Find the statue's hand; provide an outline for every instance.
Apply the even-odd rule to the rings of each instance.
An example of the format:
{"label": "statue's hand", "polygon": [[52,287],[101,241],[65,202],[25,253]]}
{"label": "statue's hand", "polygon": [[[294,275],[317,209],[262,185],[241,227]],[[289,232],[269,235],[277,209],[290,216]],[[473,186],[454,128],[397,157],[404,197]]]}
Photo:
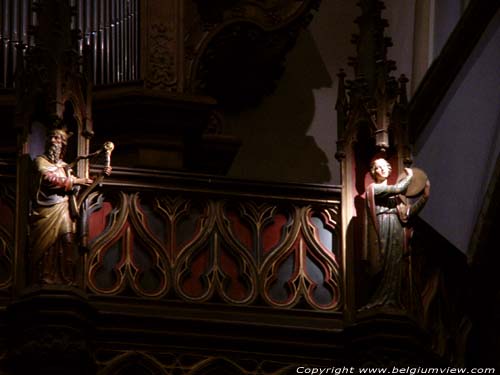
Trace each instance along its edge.
{"label": "statue's hand", "polygon": [[73,182],[74,184],[79,185],[91,185],[93,183],[93,179],[87,178],[75,178],[75,180]]}
{"label": "statue's hand", "polygon": [[104,166],[103,172],[105,176],[109,176],[111,175],[112,167],[110,166],[106,166],[105,168]]}
{"label": "statue's hand", "polygon": [[411,177],[413,176],[413,170],[410,168],[404,168],[406,174]]}

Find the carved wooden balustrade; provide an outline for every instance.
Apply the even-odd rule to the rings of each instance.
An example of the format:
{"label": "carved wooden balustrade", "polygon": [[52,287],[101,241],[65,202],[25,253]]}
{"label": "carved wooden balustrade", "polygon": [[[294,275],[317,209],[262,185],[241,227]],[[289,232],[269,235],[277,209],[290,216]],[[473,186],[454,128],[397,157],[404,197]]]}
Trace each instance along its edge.
{"label": "carved wooden balustrade", "polygon": [[100,190],[89,197],[82,212],[89,250],[85,268],[85,287],[90,296],[123,296],[161,300],[176,300],[198,303],[215,301],[240,306],[262,305],[279,308],[292,308],[296,306],[307,309],[337,312],[342,310],[341,257],[339,231],[339,189],[335,187],[308,187],[289,185],[280,186],[232,181],[201,176],[195,179],[122,170]]}
{"label": "carved wooden balustrade", "polygon": [[[251,366],[271,366],[268,373],[277,373],[292,364],[303,361],[294,358],[298,353],[309,361],[345,360],[346,352],[342,347],[343,308],[342,254],[340,242],[340,188],[333,186],[264,183],[234,180],[206,175],[172,173],[115,167],[111,177],[87,199],[81,210],[80,233],[86,252],[82,252],[79,287],[34,288],[24,284],[23,254],[14,255],[16,201],[12,176],[2,176],[0,194],[0,293],[0,325],[11,319],[21,339],[12,353],[23,353],[18,362],[23,366],[27,348],[40,344],[40,352],[52,347],[42,332],[53,330],[37,323],[45,319],[65,328],[60,334],[73,344],[82,342],[68,326],[92,324],[95,334],[92,345],[98,366],[112,369],[133,351],[139,350],[164,368],[196,369],[202,362],[232,357],[231,352],[242,352],[241,360],[232,363],[242,369]],[[168,356],[190,359],[189,364],[169,363]],[[45,317],[33,320],[33,310]],[[0,348],[8,347],[9,343],[0,341]],[[255,368],[247,373],[261,373]],[[89,316],[82,314],[90,308]],[[25,331],[34,324],[33,331]]]}

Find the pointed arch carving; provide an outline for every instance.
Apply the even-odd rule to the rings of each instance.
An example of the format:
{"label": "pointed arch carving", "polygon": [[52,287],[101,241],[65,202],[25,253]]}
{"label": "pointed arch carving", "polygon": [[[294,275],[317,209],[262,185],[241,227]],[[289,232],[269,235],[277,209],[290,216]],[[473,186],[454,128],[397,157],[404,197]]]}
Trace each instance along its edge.
{"label": "pointed arch carving", "polygon": [[338,209],[323,211],[321,215],[325,221],[325,228],[330,228],[333,240],[329,250],[318,236],[318,228],[310,221],[315,211],[311,206],[295,208],[296,223],[290,230],[286,241],[272,252],[262,266],[260,282],[264,300],[272,305],[285,308],[291,308],[303,300],[311,307],[323,310],[336,310],[340,305],[341,293],[340,282],[341,278],[338,257],[333,250],[338,246]]}
{"label": "pointed arch carving", "polygon": [[[225,202],[212,202],[209,206],[210,219],[205,228],[203,237],[198,237],[198,241],[183,249],[176,264],[176,284],[178,288],[178,293],[188,300],[201,302],[210,299],[216,294],[227,303],[238,304],[246,304],[252,302],[257,294],[256,282],[257,276],[253,258],[243,246],[236,242],[226,228],[230,225],[224,216],[223,207]],[[197,294],[193,293],[194,283],[198,283]]]}
{"label": "pointed arch carving", "polygon": [[278,206],[263,202],[246,201],[244,202],[227,202],[222,206],[224,219],[226,223],[223,227],[228,235],[239,245],[255,258],[256,266],[260,269],[263,262],[275,248],[279,246],[285,239],[293,221],[293,208],[285,206]]}
{"label": "pointed arch carving", "polygon": [[107,223],[103,233],[92,241],[91,237],[89,261],[87,265],[88,285],[90,289],[99,294],[119,294],[128,286],[139,296],[158,298],[167,293],[171,283],[169,263],[162,246],[149,231],[144,213],[141,207],[138,193],[130,195],[120,193],[116,200],[107,202],[107,207],[98,197],[97,203],[88,206],[95,216],[105,215]]}
{"label": "pointed arch carving", "polygon": [[235,363],[225,358],[210,358],[196,365],[187,375],[243,375],[247,373]]}
{"label": "pointed arch carving", "polygon": [[171,262],[176,264],[184,252],[195,243],[199,242],[204,234],[211,225],[212,208],[208,202],[200,202],[193,199],[189,199],[179,196],[173,197],[166,195],[154,198],[154,210],[161,216],[164,228],[163,236],[156,234],[157,237],[164,237],[160,239]]}
{"label": "pointed arch carving", "polygon": [[150,355],[140,352],[135,351],[133,352],[128,352],[117,357],[108,362],[103,369],[98,372],[98,375],[168,375],[168,373],[163,367],[160,362]]}

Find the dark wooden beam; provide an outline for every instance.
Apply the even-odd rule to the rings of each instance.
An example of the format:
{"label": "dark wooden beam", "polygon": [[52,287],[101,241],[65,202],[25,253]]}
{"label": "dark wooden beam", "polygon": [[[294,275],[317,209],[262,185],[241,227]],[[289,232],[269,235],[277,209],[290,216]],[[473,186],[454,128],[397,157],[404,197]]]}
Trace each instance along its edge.
{"label": "dark wooden beam", "polygon": [[425,128],[431,117],[435,112],[466,61],[471,54],[489,23],[500,7],[500,1],[472,0],[440,53],[427,72],[409,104],[410,122],[410,142],[414,143]]}

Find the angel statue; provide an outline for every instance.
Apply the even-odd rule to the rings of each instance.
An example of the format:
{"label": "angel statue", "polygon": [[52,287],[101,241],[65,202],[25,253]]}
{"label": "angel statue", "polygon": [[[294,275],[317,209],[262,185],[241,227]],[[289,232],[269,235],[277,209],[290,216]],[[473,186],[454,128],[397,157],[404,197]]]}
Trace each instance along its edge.
{"label": "angel statue", "polygon": [[[391,307],[399,309],[406,307],[402,296],[404,285],[408,283],[405,262],[407,258],[409,236],[410,232],[409,220],[421,210],[427,201],[430,193],[430,183],[422,170],[415,168],[405,168],[404,173],[395,185],[387,184],[392,168],[388,161],[382,158],[377,158],[371,163],[370,171],[373,181],[366,189],[367,217],[367,241],[364,251],[363,258],[367,262],[369,274],[377,280],[377,286],[367,305],[363,309],[378,307]],[[408,198],[418,196],[415,202],[411,204]]]}

